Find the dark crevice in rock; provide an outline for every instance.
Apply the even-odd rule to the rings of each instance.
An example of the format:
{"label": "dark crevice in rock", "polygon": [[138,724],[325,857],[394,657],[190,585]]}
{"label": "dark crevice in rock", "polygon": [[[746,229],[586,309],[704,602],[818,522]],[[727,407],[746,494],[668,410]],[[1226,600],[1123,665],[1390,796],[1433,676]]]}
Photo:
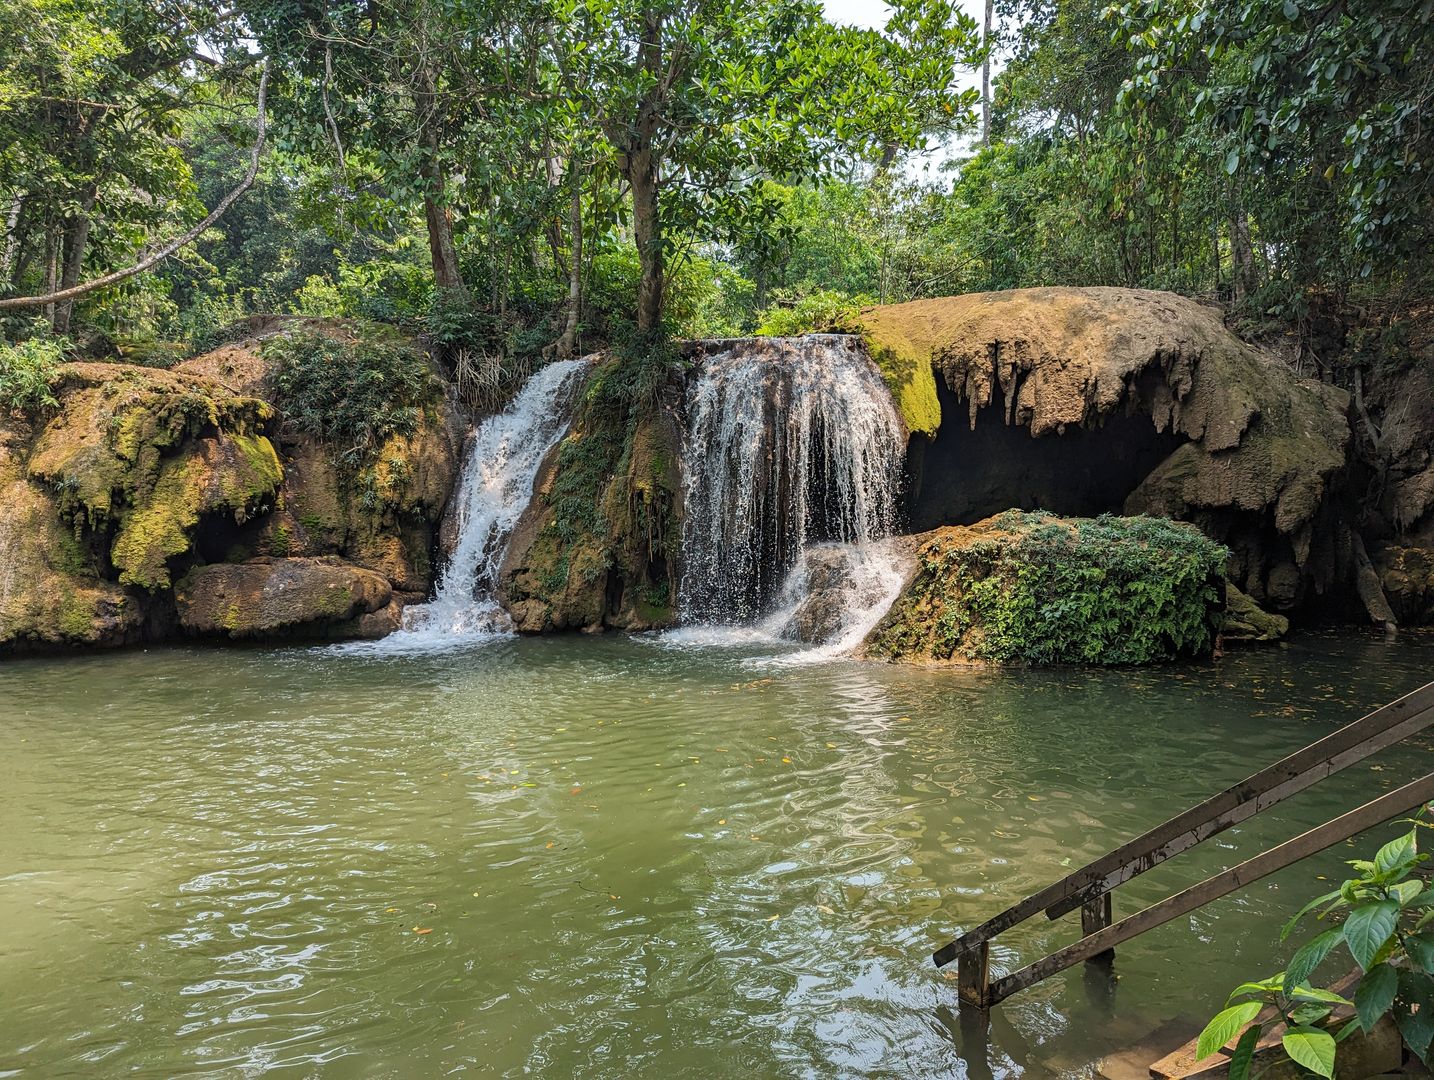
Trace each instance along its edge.
{"label": "dark crevice in rock", "polygon": [[[978,411],[974,428],[962,422],[944,423],[933,438],[913,436],[908,451],[907,518],[911,531],[922,532],[945,525],[968,525],[1007,509],[1046,510],[1065,516],[1093,516],[1107,512],[1120,512],[1128,495],[1186,439],[1169,431],[1159,433],[1148,415],[1112,415],[1095,427],[1068,426],[1064,434],[1033,438],[1028,427],[1007,424],[1002,406],[993,403]],[[938,395],[944,415],[964,418],[960,404],[942,379],[938,379]]]}

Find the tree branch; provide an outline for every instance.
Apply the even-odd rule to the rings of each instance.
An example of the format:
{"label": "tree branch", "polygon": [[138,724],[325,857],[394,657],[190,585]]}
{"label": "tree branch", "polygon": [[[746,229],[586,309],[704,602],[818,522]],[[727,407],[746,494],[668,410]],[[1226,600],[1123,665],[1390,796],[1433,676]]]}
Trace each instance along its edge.
{"label": "tree branch", "polygon": [[228,193],[202,221],[131,266],[67,288],[39,296],[0,298],[0,311],[40,307],[68,301],[109,286],[151,269],[195,240],[216,222],[252,185],[256,179],[266,134],[266,102],[270,65],[266,58],[262,70],[258,89],[256,135],[247,171],[238,186]]}

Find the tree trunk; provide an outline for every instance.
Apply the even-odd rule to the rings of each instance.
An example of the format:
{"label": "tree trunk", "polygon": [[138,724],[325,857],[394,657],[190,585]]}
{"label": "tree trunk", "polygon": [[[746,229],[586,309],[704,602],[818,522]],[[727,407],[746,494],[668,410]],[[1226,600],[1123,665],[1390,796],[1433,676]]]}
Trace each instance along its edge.
{"label": "tree trunk", "polygon": [[462,293],[466,291],[460,274],[453,234],[452,210],[441,201],[445,182],[442,168],[434,161],[427,161],[421,169],[420,174],[426,183],[424,206],[433,272],[436,286],[440,289]]}
{"label": "tree trunk", "polygon": [[632,193],[634,213],[634,235],[639,257],[640,269],[636,317],[638,330],[643,333],[660,329],[663,314],[664,258],[658,211],[658,179],[652,150],[649,144],[626,155],[627,177]]}
{"label": "tree trunk", "polygon": [[1256,284],[1254,256],[1250,238],[1248,216],[1238,204],[1232,210],[1230,224],[1230,239],[1232,255],[1234,300],[1239,303],[1254,291]]}
{"label": "tree trunk", "polygon": [[570,167],[571,177],[570,208],[569,213],[570,247],[568,263],[569,290],[568,294],[565,327],[557,345],[556,354],[561,358],[573,357],[578,350],[578,330],[582,302],[583,232],[581,172],[575,157]]}
{"label": "tree trunk", "polygon": [[983,41],[984,51],[982,66],[982,145],[989,145],[990,139],[991,111],[990,74],[991,66],[991,41],[993,18],[993,0],[985,0]]}
{"label": "tree trunk", "polygon": [[453,234],[452,212],[446,201],[446,176],[442,163],[437,110],[437,88],[433,73],[425,66],[418,69],[419,89],[416,102],[420,156],[419,176],[424,182],[424,208],[435,284],[441,292],[449,292],[466,297],[467,293],[460,274]]}
{"label": "tree trunk", "polygon": [[0,242],[0,285],[12,281],[12,275],[16,265],[19,248],[19,228],[21,215],[24,205],[24,193],[15,196],[6,217],[3,242]]}
{"label": "tree trunk", "polygon": [[[68,290],[79,283],[83,266],[84,256],[93,221],[93,211],[97,197],[97,188],[93,185],[85,191],[79,214],[68,223],[64,235],[64,259],[59,284],[60,291]],[[55,306],[52,322],[53,331],[58,335],[68,334],[75,300],[68,298]]]}
{"label": "tree trunk", "polygon": [[[45,293],[50,296],[57,291],[58,279],[57,268],[60,242],[58,230],[52,226],[46,229],[45,254]],[[53,324],[56,312],[56,305],[52,302],[43,305],[43,316]]]}

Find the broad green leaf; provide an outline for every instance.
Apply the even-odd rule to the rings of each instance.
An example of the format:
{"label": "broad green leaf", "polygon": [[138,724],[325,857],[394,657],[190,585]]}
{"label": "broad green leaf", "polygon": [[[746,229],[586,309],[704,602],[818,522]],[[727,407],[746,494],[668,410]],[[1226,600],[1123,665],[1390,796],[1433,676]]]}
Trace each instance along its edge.
{"label": "broad green leaf", "polygon": [[1351,1004],[1348,1000],[1328,990],[1308,987],[1294,988],[1288,992],[1292,1000],[1316,1002],[1332,1004]]}
{"label": "broad green leaf", "polygon": [[1229,1080],[1248,1080],[1250,1065],[1263,1028],[1261,1024],[1254,1024],[1242,1034],[1231,1056],[1229,1064]]}
{"label": "broad green leaf", "polygon": [[1223,1010],[1214,1017],[1202,1032],[1198,1040],[1196,1054],[1197,1060],[1205,1058],[1216,1052],[1233,1038],[1242,1027],[1254,1020],[1263,1007],[1261,1002],[1247,1002]]}
{"label": "broad green leaf", "polygon": [[1241,155],[1239,149],[1232,149],[1227,155],[1225,162],[1225,171],[1230,175],[1234,175],[1239,169]]}
{"label": "broad green leaf", "polygon": [[1336,1052],[1335,1038],[1327,1032],[1310,1027],[1295,1027],[1285,1033],[1282,1040],[1285,1051],[1292,1060],[1320,1076],[1333,1078]]}
{"label": "broad green leaf", "polygon": [[[1430,1062],[1431,1042],[1434,1042],[1434,976],[1406,969],[1399,972],[1399,996],[1403,1007],[1396,1010],[1395,1018],[1404,1040],[1426,1065]],[[1410,1009],[1411,1005],[1418,1008]]]}
{"label": "broad green leaf", "polygon": [[1379,901],[1354,907],[1347,917],[1343,927],[1344,939],[1351,953],[1362,969],[1367,970],[1372,966],[1375,957],[1394,931],[1399,911],[1398,905],[1392,901]]}
{"label": "broad green leaf", "polygon": [[1407,834],[1391,841],[1380,848],[1375,857],[1374,865],[1377,872],[1386,873],[1408,860],[1412,860],[1415,855],[1415,834],[1412,830]]}
{"label": "broad green leaf", "polygon": [[1286,970],[1285,981],[1292,986],[1297,986],[1308,981],[1311,975],[1328,955],[1343,939],[1342,931],[1337,928],[1322,933],[1300,948],[1293,956]]}
{"label": "broad green leaf", "polygon": [[1354,1006],[1361,1026],[1365,1032],[1371,1031],[1376,1023],[1392,1006],[1398,987],[1398,975],[1394,968],[1387,963],[1374,966],[1363,976],[1354,993]]}
{"label": "broad green leaf", "polygon": [[1434,933],[1425,932],[1417,934],[1409,935],[1405,938],[1406,950],[1412,962],[1428,973],[1434,973]]}

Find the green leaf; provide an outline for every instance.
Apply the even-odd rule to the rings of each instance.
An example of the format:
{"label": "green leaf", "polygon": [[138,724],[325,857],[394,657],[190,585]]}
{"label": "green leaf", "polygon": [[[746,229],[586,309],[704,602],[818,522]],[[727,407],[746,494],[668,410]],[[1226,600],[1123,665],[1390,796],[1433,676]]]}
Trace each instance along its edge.
{"label": "green leaf", "polygon": [[1406,969],[1399,972],[1399,1001],[1404,1007],[1395,1011],[1396,1022],[1405,1041],[1427,1066],[1430,1061],[1430,1050],[1434,1037],[1434,979],[1428,975]]}
{"label": "green leaf", "polygon": [[1262,1024],[1254,1024],[1242,1034],[1231,1056],[1228,1071],[1229,1080],[1248,1080],[1250,1065],[1263,1028]]}
{"label": "green leaf", "polygon": [[1387,873],[1406,861],[1415,859],[1415,833],[1411,829],[1409,833],[1385,844],[1376,854],[1374,862],[1376,871],[1380,873]]}
{"label": "green leaf", "polygon": [[1426,932],[1407,936],[1405,940],[1406,950],[1411,960],[1426,972],[1434,974],[1434,933]]}
{"label": "green leaf", "polygon": [[1387,963],[1377,965],[1364,974],[1354,993],[1354,1005],[1360,1025],[1365,1032],[1371,1031],[1376,1023],[1392,1006],[1398,987],[1398,974],[1394,968]]}
{"label": "green leaf", "polygon": [[1256,1017],[1263,1007],[1261,1002],[1248,1002],[1222,1010],[1214,1017],[1202,1032],[1197,1043],[1196,1059],[1201,1060],[1216,1052],[1233,1038],[1237,1032]]}
{"label": "green leaf", "polygon": [[1225,170],[1229,175],[1233,175],[1238,171],[1241,157],[1239,149],[1233,149],[1229,151],[1225,160]]}
{"label": "green leaf", "polygon": [[1344,938],[1352,954],[1362,969],[1367,970],[1371,967],[1375,957],[1394,932],[1400,907],[1393,901],[1379,901],[1362,905],[1351,910],[1343,926]]}
{"label": "green leaf", "polygon": [[1298,986],[1308,981],[1312,973],[1327,956],[1343,939],[1342,929],[1336,928],[1322,933],[1300,948],[1293,956],[1286,970],[1285,981],[1289,986]]}
{"label": "green leaf", "polygon": [[1298,1064],[1322,1077],[1333,1078],[1336,1049],[1335,1039],[1327,1032],[1310,1027],[1295,1027],[1283,1034],[1282,1042],[1286,1053]]}
{"label": "green leaf", "polygon": [[1334,890],[1310,901],[1286,923],[1281,933],[1281,941],[1285,940],[1293,930],[1300,919],[1318,907],[1327,902],[1341,897],[1341,890]]}

